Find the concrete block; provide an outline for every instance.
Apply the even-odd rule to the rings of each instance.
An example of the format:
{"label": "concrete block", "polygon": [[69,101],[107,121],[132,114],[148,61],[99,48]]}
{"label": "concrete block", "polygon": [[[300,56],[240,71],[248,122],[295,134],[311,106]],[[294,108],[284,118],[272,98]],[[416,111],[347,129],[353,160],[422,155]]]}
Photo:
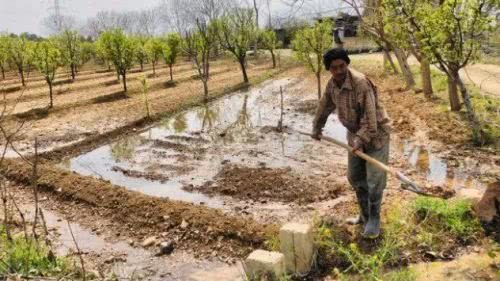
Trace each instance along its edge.
{"label": "concrete block", "polygon": [[301,275],[310,272],[313,261],[314,255],[313,233],[312,228],[309,224],[289,223],[283,226],[280,230],[280,247],[285,259],[285,268],[287,272]]}
{"label": "concrete block", "polygon": [[247,276],[251,280],[259,280],[263,276],[268,276],[277,279],[284,274],[285,270],[284,265],[284,255],[278,252],[273,252],[261,250],[256,250],[249,255],[244,264],[245,272]]}

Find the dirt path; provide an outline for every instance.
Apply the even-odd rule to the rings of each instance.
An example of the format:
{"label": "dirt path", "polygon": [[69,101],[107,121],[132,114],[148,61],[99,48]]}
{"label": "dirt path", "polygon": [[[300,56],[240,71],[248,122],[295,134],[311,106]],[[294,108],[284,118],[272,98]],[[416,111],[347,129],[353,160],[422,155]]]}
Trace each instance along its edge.
{"label": "dirt path", "polygon": [[[483,93],[493,96],[500,99],[500,65],[494,64],[475,63],[466,67],[466,68],[461,70],[460,74],[467,84],[471,84],[482,90]],[[354,60],[370,60],[382,64],[383,60],[383,53],[375,53],[371,54],[354,55],[352,56]],[[410,57],[408,61],[410,65],[418,65],[418,61],[414,57]]]}

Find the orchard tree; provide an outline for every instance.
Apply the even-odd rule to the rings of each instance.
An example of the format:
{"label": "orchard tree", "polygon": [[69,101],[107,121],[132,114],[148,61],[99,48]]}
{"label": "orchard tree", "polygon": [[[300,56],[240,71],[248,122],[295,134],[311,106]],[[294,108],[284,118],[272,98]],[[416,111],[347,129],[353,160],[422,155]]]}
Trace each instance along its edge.
{"label": "orchard tree", "polygon": [[124,92],[127,92],[126,76],[128,72],[133,65],[136,56],[137,46],[136,41],[135,41],[124,33],[122,29],[115,29],[102,33],[97,42],[101,47],[104,51],[108,60],[112,62],[116,70],[118,75],[121,76],[123,84]]}
{"label": "orchard tree", "polygon": [[77,64],[77,73],[79,68],[80,68],[89,61],[96,56],[96,51],[95,44],[91,42],[82,42],[81,45],[80,53]]}
{"label": "orchard tree", "polygon": [[81,43],[80,36],[77,31],[66,30],[62,34],[57,37],[57,39],[61,53],[63,57],[64,63],[70,67],[71,75],[71,79],[75,81],[77,66],[79,63],[81,52]]}
{"label": "orchard tree", "polygon": [[171,33],[167,35],[166,40],[166,45],[163,52],[163,57],[165,61],[165,63],[169,66],[170,76],[170,80],[173,81],[173,77],[172,68],[175,63],[176,63],[178,55],[181,50],[181,46],[182,40],[178,33]]}
{"label": "orchard tree", "polygon": [[49,87],[49,108],[53,108],[53,94],[52,87],[58,67],[62,65],[63,57],[55,42],[51,40],[45,40],[47,41],[38,42],[34,48],[33,57],[33,62],[38,71],[43,75]]}
{"label": "orchard tree", "polygon": [[3,35],[0,35],[0,70],[2,75],[2,79],[5,79],[5,68],[8,62],[9,55],[8,50],[8,37]]}
{"label": "orchard tree", "polygon": [[268,50],[271,54],[273,64],[273,68],[276,68],[276,60],[275,53],[276,49],[280,48],[282,44],[277,38],[276,33],[272,30],[265,30],[267,31],[262,31],[260,34],[260,40],[262,45],[264,49]]}
{"label": "orchard tree", "polygon": [[[422,51],[427,55],[431,62],[437,65],[447,76],[449,80],[457,84],[467,111],[467,116],[473,132],[473,139],[476,144],[482,144],[486,142],[486,137],[471,102],[469,93],[459,74],[460,70],[478,58],[482,40],[488,31],[492,30],[490,11],[500,5],[500,0],[442,0],[438,2],[428,1],[419,1],[417,6],[414,1],[404,0],[394,0],[393,4],[404,18],[406,23],[420,39]],[[458,103],[458,97],[449,96],[451,105]]]}
{"label": "orchard tree", "polygon": [[148,58],[148,60],[152,63],[153,71],[153,75],[156,75],[155,71],[156,67],[156,65],[161,58],[163,57],[163,53],[165,46],[164,42],[159,38],[152,38],[146,43],[145,48]]}
{"label": "orchard tree", "polygon": [[231,53],[239,63],[243,76],[244,83],[248,83],[249,81],[246,69],[246,57],[247,53],[250,49],[250,44],[255,42],[258,35],[255,23],[254,14],[253,10],[244,8],[235,8],[226,15],[215,21],[217,30],[217,35],[220,43],[223,48]]}
{"label": "orchard tree", "polygon": [[[431,74],[430,62],[426,54],[422,51],[421,46],[420,37],[416,36],[411,27],[407,24],[405,19],[401,14],[398,9],[394,9],[394,0],[382,0],[382,9],[381,9],[384,19],[384,27],[387,33],[392,35],[390,37],[392,42],[405,50],[409,50],[414,57],[419,61],[420,65],[422,86],[424,94],[427,98],[432,98],[433,92]],[[426,0],[418,0],[422,2]]]}
{"label": "orchard tree", "polygon": [[148,53],[146,47],[147,44],[149,40],[144,36],[139,36],[135,39],[137,42],[137,50],[136,54],[137,60],[140,65],[141,71],[145,70],[144,69],[144,65],[148,60]]}
{"label": "orchard tree", "polygon": [[312,27],[305,28],[297,32],[293,41],[292,42],[293,47],[295,50],[297,59],[306,65],[310,70],[314,72],[317,80],[318,89],[318,99],[321,98],[321,73],[323,69],[322,59],[324,52],[328,50],[332,45],[332,21],[324,21],[320,23],[317,23]]}
{"label": "orchard tree", "polygon": [[213,24],[208,24],[197,19],[196,25],[196,29],[186,32],[182,46],[184,53],[192,60],[195,67],[203,84],[204,90],[204,101],[208,102],[208,91],[209,69],[209,55],[215,44],[216,28]]}
{"label": "orchard tree", "polygon": [[31,59],[31,51],[32,49],[25,35],[18,37],[9,37],[7,46],[8,50],[9,58],[10,62],[16,67],[21,79],[22,86],[26,86],[25,77],[25,72],[28,67],[29,63]]}

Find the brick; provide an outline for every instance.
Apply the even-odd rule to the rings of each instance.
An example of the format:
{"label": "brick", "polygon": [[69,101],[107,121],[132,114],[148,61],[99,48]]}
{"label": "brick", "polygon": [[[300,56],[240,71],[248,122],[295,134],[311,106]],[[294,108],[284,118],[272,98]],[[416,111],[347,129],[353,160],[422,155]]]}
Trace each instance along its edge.
{"label": "brick", "polygon": [[286,271],[299,275],[306,274],[310,271],[313,262],[314,250],[312,227],[308,224],[288,223],[283,226],[280,230],[280,249],[284,256],[285,266]]}
{"label": "brick", "polygon": [[261,276],[269,276],[273,278],[277,279],[284,274],[285,270],[284,265],[284,255],[278,252],[273,252],[261,250],[256,250],[249,255],[244,264],[245,272],[248,278],[260,280]]}

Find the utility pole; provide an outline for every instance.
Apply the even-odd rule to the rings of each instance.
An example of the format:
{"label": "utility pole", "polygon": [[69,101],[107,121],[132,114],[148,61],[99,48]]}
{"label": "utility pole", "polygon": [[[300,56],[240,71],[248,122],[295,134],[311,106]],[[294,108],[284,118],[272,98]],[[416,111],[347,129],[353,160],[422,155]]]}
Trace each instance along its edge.
{"label": "utility pole", "polygon": [[58,31],[61,31],[62,27],[61,18],[61,12],[59,0],[54,0],[54,21],[56,28],[57,26]]}

